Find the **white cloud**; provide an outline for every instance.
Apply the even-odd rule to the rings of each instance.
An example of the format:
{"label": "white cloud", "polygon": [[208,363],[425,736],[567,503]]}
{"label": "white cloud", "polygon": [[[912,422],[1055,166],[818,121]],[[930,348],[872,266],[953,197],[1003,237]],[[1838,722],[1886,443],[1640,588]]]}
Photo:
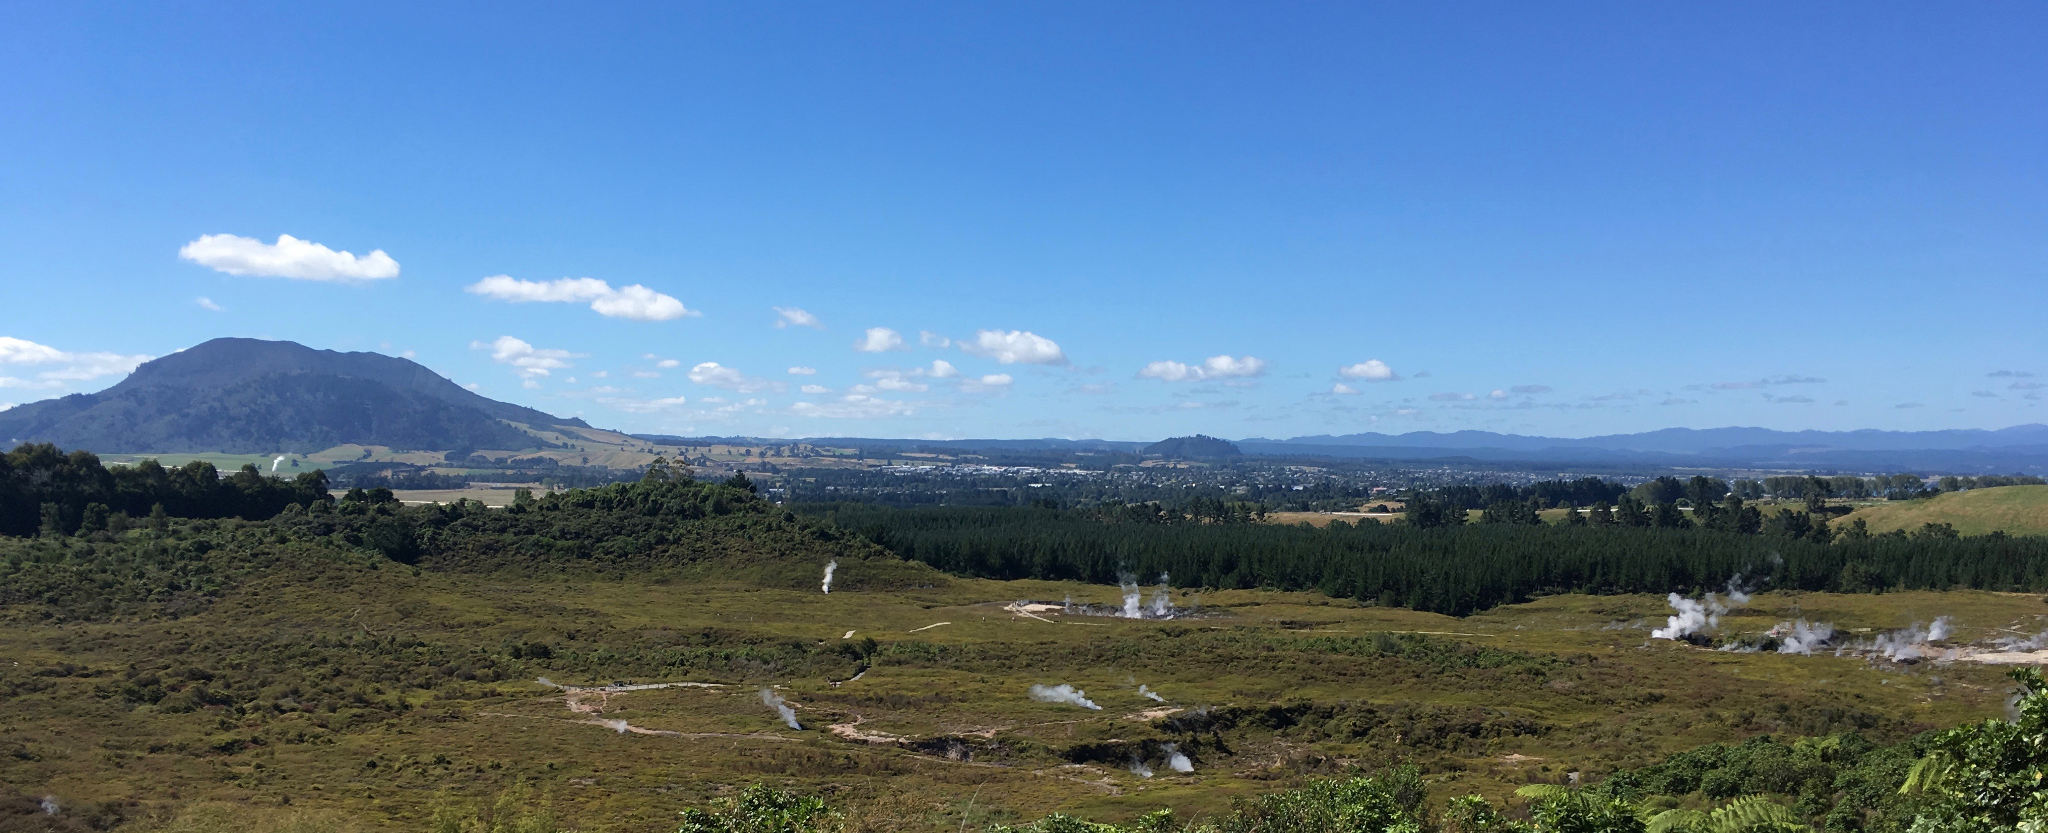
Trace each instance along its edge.
{"label": "white cloud", "polygon": [[538,385],[531,384],[536,377],[548,376],[552,370],[571,368],[569,360],[583,357],[565,350],[544,348],[537,348],[527,342],[512,336],[501,336],[491,342],[472,341],[471,349],[489,349],[495,362],[513,367],[518,374],[530,383],[525,386],[530,389]]}
{"label": "white cloud", "polygon": [[791,375],[809,376],[816,375],[818,371],[814,368],[806,366],[793,366],[787,369],[787,373]]}
{"label": "white cloud", "polygon": [[927,372],[932,378],[943,379],[957,376],[958,372],[954,365],[942,359],[937,359],[932,362],[931,366]]}
{"label": "white cloud", "polygon": [[891,376],[878,379],[875,384],[876,389],[897,392],[924,392],[930,389],[928,384],[913,381],[899,376]]}
{"label": "white cloud", "polygon": [[866,330],[863,339],[855,344],[855,349],[862,352],[881,352],[904,349],[902,336],[892,329],[885,327],[874,327]]}
{"label": "white cloud", "polygon": [[1337,395],[1354,395],[1359,392],[1356,388],[1341,382],[1334,384],[1330,392]]}
{"label": "white cloud", "polygon": [[1199,365],[1190,365],[1175,361],[1166,360],[1150,362],[1138,372],[1138,377],[1172,382],[1258,376],[1263,374],[1265,367],[1264,360],[1252,356],[1234,357],[1227,355],[1220,355],[1207,358]]}
{"label": "white cloud", "polygon": [[39,367],[29,379],[0,374],[0,388],[54,389],[106,376],[130,373],[138,365],[154,357],[146,355],[126,355],[109,352],[69,352],[23,339],[0,336],[0,366]]}
{"label": "white cloud", "polygon": [[1429,395],[1430,401],[1469,401],[1475,399],[1475,395],[1469,393],[1449,392],[1441,392]]}
{"label": "white cloud", "polygon": [[1137,373],[1139,377],[1157,379],[1164,381],[1175,382],[1199,378],[1199,369],[1177,361],[1161,360],[1149,363]]}
{"label": "white cloud", "polygon": [[818,329],[825,329],[820,320],[813,314],[801,308],[776,306],[772,308],[778,315],[778,319],[775,323],[776,328],[784,328],[792,326],[800,326]]}
{"label": "white cloud", "polygon": [[1029,364],[1062,365],[1068,361],[1059,345],[1051,340],[1028,331],[1008,331],[982,330],[977,332],[975,340],[970,343],[964,342],[959,346],[968,353],[993,359],[1002,364]]}
{"label": "white cloud", "polygon": [[1496,389],[1490,392],[1489,397],[1490,399],[1499,400],[1506,399],[1508,395],[1507,391],[1500,389]]}
{"label": "white cloud", "polygon": [[201,296],[195,299],[195,304],[204,309],[215,312],[220,312],[223,308],[208,297]]}
{"label": "white cloud", "polygon": [[550,281],[525,281],[502,274],[487,277],[465,288],[466,292],[512,303],[589,303],[591,309],[604,316],[645,321],[662,321],[700,315],[673,297],[637,284],[614,289],[605,281],[592,278],[566,278]]}
{"label": "white cloud", "polygon": [[930,331],[920,331],[920,344],[924,346],[944,349],[951,346],[953,342],[950,338]]}
{"label": "white cloud", "polygon": [[685,406],[689,400],[684,395],[647,400],[613,397],[599,398],[598,402],[621,411],[632,413],[648,413]]}
{"label": "white cloud", "polygon": [[989,374],[967,380],[962,384],[963,389],[972,392],[977,392],[1008,389],[1013,383],[1014,379],[1010,374]]}
{"label": "white cloud", "polygon": [[662,374],[660,372],[651,370],[637,370],[629,372],[630,377],[638,379],[656,379],[661,378]]}
{"label": "white cloud", "polygon": [[869,419],[912,415],[916,408],[909,403],[883,399],[860,393],[850,393],[834,401],[823,403],[801,401],[791,404],[790,413],[799,416],[834,419]]}
{"label": "white cloud", "polygon": [[536,390],[540,388],[539,381],[529,378],[522,382],[522,388],[530,390]]}
{"label": "white cloud", "polygon": [[0,364],[43,364],[63,361],[68,354],[55,348],[18,338],[0,336]]}
{"label": "white cloud", "polygon": [[825,386],[814,384],[805,384],[799,389],[801,393],[808,395],[820,395],[830,393],[831,389]]}
{"label": "white cloud", "polygon": [[737,369],[723,366],[716,362],[706,361],[693,366],[688,374],[688,378],[694,383],[728,389],[743,393],[752,393],[768,390],[782,390],[783,383],[748,376]]}
{"label": "white cloud", "polygon": [[400,272],[400,264],[380,249],[361,257],[346,251],[337,252],[323,245],[281,234],[274,245],[256,239],[227,234],[202,235],[179,249],[179,258],[226,273],[241,276],[279,277],[303,280],[348,282],[396,278]]}
{"label": "white cloud", "polygon": [[663,359],[656,362],[656,367],[664,369],[668,369],[675,368],[680,366],[680,361],[675,359]]}
{"label": "white cloud", "polygon": [[1338,372],[1342,378],[1370,381],[1389,381],[1399,378],[1387,364],[1377,359],[1373,359],[1340,368]]}

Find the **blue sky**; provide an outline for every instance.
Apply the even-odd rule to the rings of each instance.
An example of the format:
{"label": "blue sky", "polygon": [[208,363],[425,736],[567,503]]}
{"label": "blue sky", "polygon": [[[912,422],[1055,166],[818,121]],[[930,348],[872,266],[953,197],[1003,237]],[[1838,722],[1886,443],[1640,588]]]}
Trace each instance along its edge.
{"label": "blue sky", "polygon": [[2048,8],[2038,4],[1091,4],[659,4],[586,8],[560,4],[8,4],[0,7],[0,298],[0,405],[107,387],[136,361],[228,334],[406,355],[485,394],[627,430],[697,434],[1153,438],[1196,431],[1230,437],[1468,428],[1572,436],[1683,426],[1922,429],[2039,423],[2048,382],[2048,131]]}

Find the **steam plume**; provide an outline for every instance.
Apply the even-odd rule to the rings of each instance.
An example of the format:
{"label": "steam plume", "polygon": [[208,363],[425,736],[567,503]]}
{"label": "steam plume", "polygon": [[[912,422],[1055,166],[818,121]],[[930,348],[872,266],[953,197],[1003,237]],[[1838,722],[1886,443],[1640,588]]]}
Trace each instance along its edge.
{"label": "steam plume", "polygon": [[1085,697],[1085,692],[1068,684],[1061,684],[1057,686],[1049,686],[1034,684],[1029,688],[1029,696],[1034,700],[1047,703],[1074,705],[1093,710],[1102,710],[1100,706]]}
{"label": "steam plume", "polygon": [[799,730],[803,728],[798,721],[792,708],[776,693],[770,689],[764,688],[759,691],[760,698],[764,704],[776,710],[785,724],[791,729]]}
{"label": "steam plume", "polygon": [[[46,815],[54,816],[59,812],[60,808],[57,798],[53,795],[46,795],[40,801],[39,805],[42,812]],[[1147,775],[1149,778],[1149,771]]]}
{"label": "steam plume", "polygon": [[1895,662],[1912,662],[1935,655],[1935,648],[1929,643],[1947,640],[1952,634],[1952,623],[1948,616],[1940,616],[1927,626],[1917,623],[1905,629],[1880,634],[1868,643],[1849,647],[1837,652],[1867,652]]}
{"label": "steam plume", "polygon": [[1168,573],[1162,572],[1150,604],[1148,613],[1154,618],[1170,618],[1172,607],[1170,596],[1169,579]]}
{"label": "steam plume", "polygon": [[631,727],[626,720],[620,719],[601,720],[602,725],[612,729],[618,733],[623,734],[627,733]]}
{"label": "steam plume", "polygon": [[1701,600],[1687,599],[1674,592],[1667,595],[1667,601],[1676,612],[1667,618],[1667,626],[1652,630],[1651,637],[1659,639],[1682,639],[1718,626],[1720,616],[1728,610],[1714,594],[1708,594]]}
{"label": "steam plume", "polygon": [[828,562],[824,569],[822,584],[821,588],[823,593],[829,594],[837,564],[835,559]]}
{"label": "steam plume", "polygon": [[274,458],[270,472],[275,474],[282,462],[286,460],[286,455],[279,455]]}
{"label": "steam plume", "polygon": [[1778,652],[1782,654],[1792,654],[1809,655],[1816,649],[1823,647],[1833,639],[1835,631],[1830,623],[1816,623],[1810,624],[1801,618],[1793,622],[1781,623],[1771,632],[1780,639]]}
{"label": "steam plume", "polygon": [[1153,770],[1140,759],[1134,756],[1129,767],[1130,772],[1145,778],[1150,778],[1154,776]]}
{"label": "steam plume", "polygon": [[1160,574],[1158,584],[1148,605],[1143,600],[1143,589],[1137,582],[1136,576],[1127,573],[1119,575],[1119,584],[1122,597],[1122,606],[1118,617],[1130,619],[1164,619],[1172,617],[1174,610],[1171,600],[1171,592],[1168,573]]}
{"label": "steam plume", "polygon": [[1142,684],[1138,686],[1138,691],[1141,695],[1157,702],[1165,702],[1164,698],[1156,692],[1151,690],[1146,685]]}
{"label": "steam plume", "polygon": [[1741,574],[1737,573],[1729,581],[1726,586],[1726,597],[1736,606],[1746,605],[1751,599],[1750,593],[1745,590],[1741,582]]}
{"label": "steam plume", "polygon": [[1176,744],[1167,743],[1162,745],[1162,750],[1167,756],[1168,766],[1176,772],[1187,773],[1194,771],[1190,759],[1179,751]]}

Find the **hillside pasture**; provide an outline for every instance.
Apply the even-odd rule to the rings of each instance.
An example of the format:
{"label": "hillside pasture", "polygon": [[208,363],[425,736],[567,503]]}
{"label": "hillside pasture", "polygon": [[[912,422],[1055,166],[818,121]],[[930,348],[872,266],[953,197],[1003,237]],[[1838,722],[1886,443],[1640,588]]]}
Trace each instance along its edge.
{"label": "hillside pasture", "polygon": [[1834,522],[1837,528],[1861,518],[1873,533],[1897,530],[1914,531],[1929,523],[1950,524],[1962,535],[1980,535],[2001,531],[2013,535],[2048,535],[2048,485],[2019,485],[1951,492],[1920,500],[1879,502],[1863,505]]}

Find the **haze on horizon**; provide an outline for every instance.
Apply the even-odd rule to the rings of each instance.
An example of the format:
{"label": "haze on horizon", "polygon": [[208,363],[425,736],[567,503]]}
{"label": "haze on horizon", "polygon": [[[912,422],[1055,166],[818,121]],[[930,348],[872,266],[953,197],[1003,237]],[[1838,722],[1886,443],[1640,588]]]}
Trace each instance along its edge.
{"label": "haze on horizon", "polygon": [[1458,4],[1387,8],[839,6],[568,8],[513,3],[489,14],[374,3],[340,10],[16,6],[0,11],[1,130],[0,241],[11,318],[0,332],[0,406],[105,388],[142,361],[228,334],[408,356],[491,397],[634,432],[774,436],[1228,438],[1466,429],[1574,437],[1677,426],[1921,430],[2045,422],[2048,286],[2048,66],[2037,58],[2048,14],[2041,6],[1601,8]]}

